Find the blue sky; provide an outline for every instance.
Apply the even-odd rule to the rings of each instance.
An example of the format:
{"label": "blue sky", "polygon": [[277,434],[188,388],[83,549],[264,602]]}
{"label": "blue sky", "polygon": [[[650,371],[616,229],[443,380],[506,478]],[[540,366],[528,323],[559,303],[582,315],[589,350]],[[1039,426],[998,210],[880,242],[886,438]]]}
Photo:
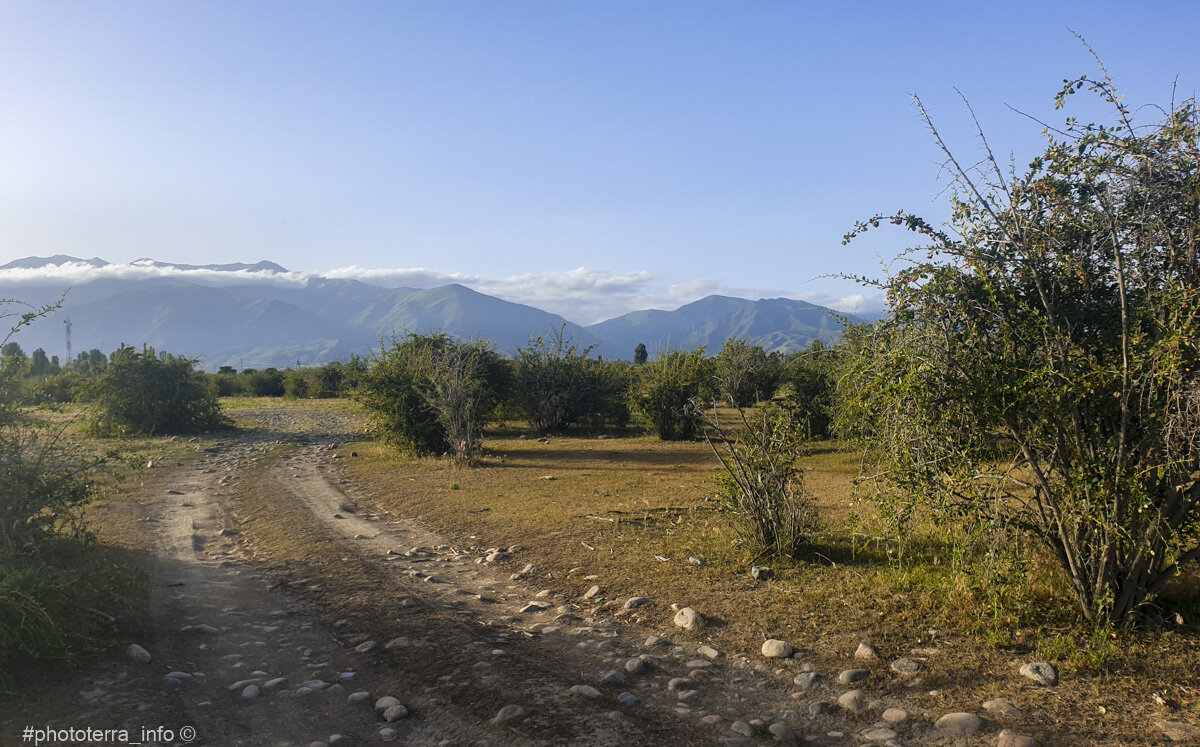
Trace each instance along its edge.
{"label": "blue sky", "polygon": [[908,237],[884,232],[843,248],[840,239],[858,217],[903,208],[945,218],[941,156],[910,101],[918,93],[965,161],[980,152],[956,89],[970,99],[995,149],[1025,165],[1041,145],[1040,127],[1005,106],[1058,123],[1051,101],[1063,78],[1095,72],[1094,63],[1067,27],[1088,37],[1131,103],[1168,103],[1178,75],[1180,99],[1193,93],[1200,77],[1194,30],[1200,26],[1200,2],[1089,3],[519,2],[38,2],[0,3],[0,261],[58,253],[126,262],[141,257],[192,263],[272,260],[300,272],[336,271],[399,284],[456,280],[584,322],[641,307],[671,308],[711,292],[849,302],[863,290],[825,274],[879,274],[879,257],[893,257]]}

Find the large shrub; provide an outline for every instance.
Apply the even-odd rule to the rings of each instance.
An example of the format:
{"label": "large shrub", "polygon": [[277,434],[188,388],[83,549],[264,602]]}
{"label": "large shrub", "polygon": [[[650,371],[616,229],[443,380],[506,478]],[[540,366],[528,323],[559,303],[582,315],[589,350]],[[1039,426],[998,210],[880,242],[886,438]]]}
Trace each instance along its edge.
{"label": "large shrub", "polygon": [[[1161,122],[1137,124],[1108,79],[1069,81],[1056,99],[1059,106],[1085,87],[1113,108],[1112,123],[1083,125],[1071,118],[1021,176],[1005,175],[986,150],[984,173],[963,169],[947,149],[948,165],[957,176],[952,231],[940,231],[906,212],[871,218],[858,231],[887,221],[923,235],[929,242],[911,255],[912,265],[884,283],[893,315],[861,333],[855,365],[841,380],[854,410],[847,414],[869,432],[882,473],[889,479],[888,500],[929,507],[977,522],[1007,522],[1023,528],[1050,548],[1069,581],[1083,616],[1096,621],[1124,619],[1200,552],[1200,262],[1200,125],[1194,98],[1164,112]],[[895,515],[906,515],[905,505],[893,505]]]}
{"label": "large shrub", "polygon": [[607,424],[623,425],[628,419],[628,409],[624,401],[628,388],[628,380],[611,364],[589,357],[590,347],[582,348],[571,338],[565,337],[563,328],[546,337],[536,337],[527,347],[519,348],[513,364],[512,400],[528,421],[531,429],[541,434],[560,432],[574,424],[600,425]]}
{"label": "large shrub", "polygon": [[706,392],[709,375],[709,362],[704,356],[704,348],[689,351],[669,350],[661,352],[652,360],[637,368],[637,375],[630,397],[633,410],[662,440],[684,440],[693,437],[696,427],[696,417],[692,401]]}
{"label": "large shrub", "polygon": [[768,355],[760,345],[751,345],[746,339],[730,338],[724,344],[719,354],[712,359],[711,364],[713,374],[714,388],[721,399],[737,407],[749,407],[761,400],[771,398],[778,384],[781,372],[781,361],[778,355]]}
{"label": "large shrub", "polygon": [[461,463],[473,463],[478,456],[482,429],[506,386],[503,363],[489,344],[481,341],[454,341],[445,334],[423,335],[409,334],[403,341],[395,339],[375,355],[370,368],[363,376],[354,396],[368,408],[375,431],[386,440],[416,455],[452,453]]}
{"label": "large shrub", "polygon": [[789,409],[799,421],[810,437],[817,438],[830,437],[835,405],[834,395],[836,379],[842,355],[840,347],[829,347],[819,339],[814,339],[807,348],[788,357],[781,376],[781,391]]}
{"label": "large shrub", "polygon": [[91,429],[99,435],[186,433],[210,429],[224,424],[215,388],[204,375],[195,369],[195,360],[158,352],[146,345],[140,350],[123,345],[110,356],[108,364],[87,385],[88,394],[93,402]]}

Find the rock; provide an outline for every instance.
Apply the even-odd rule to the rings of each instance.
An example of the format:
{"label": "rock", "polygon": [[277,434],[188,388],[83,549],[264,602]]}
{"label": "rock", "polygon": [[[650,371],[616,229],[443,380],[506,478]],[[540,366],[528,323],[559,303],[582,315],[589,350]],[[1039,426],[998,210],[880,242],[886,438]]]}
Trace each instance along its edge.
{"label": "rock", "polygon": [[388,742],[396,741],[395,740],[397,736],[397,732],[394,728],[387,727],[380,729],[379,734],[381,741]]}
{"label": "rock", "polygon": [[369,652],[374,649],[377,645],[375,641],[371,640],[368,640],[355,647],[355,651],[359,653],[365,653]]}
{"label": "rock", "polygon": [[911,658],[901,657],[891,662],[890,667],[894,672],[904,675],[916,674],[922,667],[921,662]]}
{"label": "rock", "polygon": [[1159,720],[1154,723],[1163,733],[1170,741],[1185,742],[1195,741],[1200,738],[1200,728],[1186,722]]}
{"label": "rock", "polygon": [[631,658],[625,662],[625,670],[631,674],[638,674],[644,671],[648,668],[648,664],[643,660],[639,658]]}
{"label": "rock", "polygon": [[130,660],[141,663],[149,663],[153,660],[151,654],[143,647],[135,643],[129,645],[126,651],[126,655]]}
{"label": "rock", "polygon": [[694,683],[691,679],[680,677],[672,678],[668,683],[668,690],[673,691],[690,688]]}
{"label": "rock", "polygon": [[662,646],[669,645],[670,642],[657,636],[649,636],[643,644],[646,647],[651,648],[657,646]]}
{"label": "rock", "polygon": [[723,654],[709,645],[702,645],[697,648],[697,653],[711,659],[717,659]]}
{"label": "rock", "polygon": [[896,732],[887,728],[878,727],[862,732],[860,736],[865,740],[873,742],[884,742],[893,739],[897,736]]}
{"label": "rock", "polygon": [[636,696],[628,692],[622,692],[617,696],[617,700],[621,703],[627,705],[632,705],[640,702]]}
{"label": "rock", "polygon": [[176,677],[168,676],[163,678],[163,686],[168,690],[179,690],[183,685],[183,680]]}
{"label": "rock", "polygon": [[609,670],[600,676],[600,684],[607,686],[624,686],[627,680],[624,674],[617,670]]}
{"label": "rock", "polygon": [[858,669],[850,669],[841,672],[838,677],[839,681],[844,684],[853,684],[864,680],[868,678],[870,674],[868,670]]}
{"label": "rock", "polygon": [[259,686],[254,684],[245,686],[241,693],[241,697],[247,699],[253,699],[259,697],[261,690]]}
{"label": "rock", "polygon": [[838,701],[839,705],[846,710],[856,714],[862,712],[866,707],[866,702],[861,690],[850,690],[839,696]]}
{"label": "rock", "polygon": [[1051,687],[1056,686],[1058,682],[1057,670],[1050,662],[1037,662],[1027,663],[1020,668],[1019,673],[1035,681],[1044,686]]}
{"label": "rock", "polygon": [[696,566],[701,566],[704,564],[704,560],[700,558],[689,555],[688,562]]}
{"label": "rock", "polygon": [[874,660],[879,657],[875,648],[866,643],[860,643],[854,654],[854,658],[858,660]]}
{"label": "rock", "polygon": [[262,687],[268,690],[276,688],[287,682],[287,677],[277,677],[266,681]]}
{"label": "rock", "polygon": [[348,697],[348,702],[355,704],[367,701],[370,697],[370,693],[365,691],[361,691],[350,694]]}
{"label": "rock", "polygon": [[491,725],[501,725],[514,720],[524,717],[527,712],[525,708],[519,705],[511,704],[503,707],[491,721]]}
{"label": "rock", "polygon": [[641,597],[632,597],[624,603],[624,609],[631,610],[648,604],[652,602],[651,598]]}
{"label": "rock", "polygon": [[818,701],[809,704],[808,711],[811,718],[815,718],[821,715],[829,714],[832,710],[831,704],[823,701]]}
{"label": "rock", "polygon": [[815,672],[803,672],[795,676],[793,682],[800,687],[809,688],[815,685],[815,683],[822,679],[822,675]]}
{"label": "rock", "polygon": [[749,723],[739,720],[733,722],[730,727],[733,731],[746,737],[752,736],[754,732],[753,728]]}
{"label": "rock", "polygon": [[308,696],[312,694],[313,692],[312,688],[303,686],[294,690],[294,696],[298,698]]}
{"label": "rock", "polygon": [[496,550],[485,556],[485,560],[490,563],[508,560],[511,556],[507,553],[501,550]]}
{"label": "rock", "polygon": [[376,700],[374,706],[377,711],[383,711],[390,707],[400,704],[399,700],[391,696],[383,696]]}
{"label": "rock", "polygon": [[943,735],[956,737],[973,734],[981,730],[983,726],[983,721],[977,715],[964,712],[953,712],[944,715],[937,720],[934,725]]}
{"label": "rock", "polygon": [[768,658],[783,659],[791,657],[794,652],[793,646],[785,641],[777,639],[767,639],[762,645],[761,649],[762,655]]}
{"label": "rock", "polygon": [[411,645],[410,639],[404,636],[400,636],[392,639],[385,644],[384,649],[391,650],[398,648],[405,648]]}
{"label": "rock", "polygon": [[1017,708],[1004,698],[996,698],[983,702],[982,706],[987,713],[992,716],[1007,719],[1014,719],[1020,717],[1022,714],[1021,710]]}
{"label": "rock", "polygon": [[599,585],[593,585],[583,594],[581,598],[586,600],[591,599],[595,597],[600,593],[600,589]]}
{"label": "rock", "polygon": [[773,570],[771,568],[763,566],[751,566],[750,575],[757,580],[768,580],[774,576]]}
{"label": "rock", "polygon": [[997,747],[1041,747],[1040,743],[1035,739],[1031,737],[1019,734],[1005,728],[998,736]]}
{"label": "rock", "polygon": [[570,691],[577,694],[590,699],[600,698],[600,692],[595,688],[588,685],[576,685],[570,688]]}
{"label": "rock", "polygon": [[677,700],[685,703],[695,698],[699,695],[699,690],[693,689],[689,689],[676,691]]}
{"label": "rock", "polygon": [[382,716],[386,722],[391,723],[398,720],[409,717],[409,711],[403,704],[396,704],[388,707],[383,711]]}
{"label": "rock", "polygon": [[896,724],[904,722],[908,717],[907,711],[894,707],[889,707],[882,714],[883,720],[890,724]]}
{"label": "rock", "polygon": [[788,745],[793,745],[797,743],[796,737],[787,725],[781,722],[775,722],[768,727],[768,731],[772,734],[777,742]]}
{"label": "rock", "polygon": [[700,614],[690,607],[683,607],[678,611],[674,617],[674,624],[678,627],[688,630],[694,630],[702,628],[705,624],[705,620]]}

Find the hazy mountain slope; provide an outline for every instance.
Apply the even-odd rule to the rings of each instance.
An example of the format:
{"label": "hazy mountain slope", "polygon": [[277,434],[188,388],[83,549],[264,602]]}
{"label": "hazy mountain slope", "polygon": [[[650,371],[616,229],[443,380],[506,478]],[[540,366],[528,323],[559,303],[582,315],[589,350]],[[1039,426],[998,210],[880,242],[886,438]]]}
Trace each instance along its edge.
{"label": "hazy mountain slope", "polygon": [[55,255],[47,257],[28,257],[12,261],[0,266],[0,270],[9,269],[35,269],[48,266],[70,263],[82,263],[97,267],[107,266],[108,262],[97,257],[85,260],[65,255]]}
{"label": "hazy mountain slope", "polygon": [[746,339],[767,349],[788,352],[804,348],[814,339],[833,340],[840,334],[842,323],[827,309],[807,302],[778,298],[753,301],[713,295],[686,305],[674,311],[649,310],[632,312],[588,327],[588,331],[601,341],[598,350],[611,357],[630,358],[637,343],[644,343],[651,354],[667,348],[693,348],[703,345],[709,354],[716,354],[730,336]]}

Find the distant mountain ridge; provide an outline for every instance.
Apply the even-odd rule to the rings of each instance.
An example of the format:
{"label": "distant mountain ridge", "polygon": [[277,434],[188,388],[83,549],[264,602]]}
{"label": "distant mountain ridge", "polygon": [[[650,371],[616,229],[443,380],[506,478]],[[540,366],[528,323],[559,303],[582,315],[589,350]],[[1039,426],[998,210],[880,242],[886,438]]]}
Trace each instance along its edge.
{"label": "distant mountain ridge", "polygon": [[[28,352],[41,346],[50,355],[65,356],[64,318],[71,318],[74,353],[97,347],[108,353],[120,343],[150,346],[199,359],[209,371],[224,365],[259,368],[317,364],[368,352],[395,334],[444,332],[458,338],[489,338],[502,353],[511,354],[537,336],[561,330],[606,358],[632,359],[635,346],[643,342],[651,353],[666,349],[705,346],[709,354],[717,353],[726,339],[736,336],[784,353],[807,346],[813,339],[834,340],[840,333],[843,317],[815,304],[782,298],[754,300],[711,295],[671,311],[641,310],[585,327],[535,307],[499,299],[455,283],[429,289],[387,288],[356,280],[318,277],[298,280],[274,262],[191,265],[168,263],[146,258],[130,263],[133,267],[182,271],[142,277],[126,277],[119,272],[80,282],[69,290],[62,310],[20,332],[16,340]],[[24,270],[79,263],[100,269],[110,265],[99,257],[86,260],[58,255],[20,259],[0,266],[0,297],[17,298],[34,305],[53,303],[66,291],[63,281],[17,273],[5,278],[4,269]],[[230,283],[223,284],[221,273],[229,273]],[[186,271],[205,270],[190,279]]]}

